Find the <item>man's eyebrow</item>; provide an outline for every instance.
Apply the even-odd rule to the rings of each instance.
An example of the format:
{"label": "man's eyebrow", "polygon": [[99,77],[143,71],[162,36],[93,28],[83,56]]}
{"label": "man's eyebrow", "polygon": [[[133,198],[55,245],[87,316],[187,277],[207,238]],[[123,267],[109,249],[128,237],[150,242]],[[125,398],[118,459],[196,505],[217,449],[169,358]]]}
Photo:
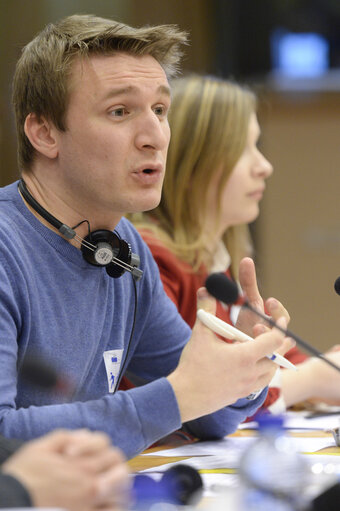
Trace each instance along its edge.
{"label": "man's eyebrow", "polygon": [[[104,97],[104,100],[107,99],[113,98],[117,96],[124,95],[130,95],[134,94],[138,91],[138,87],[134,86],[126,86],[120,88],[110,89]],[[170,87],[169,87],[165,85],[161,85],[156,89],[156,93],[159,93],[170,97],[171,95]]]}
{"label": "man's eyebrow", "polygon": [[170,97],[171,97],[171,92],[170,87],[164,85],[160,85],[158,88],[158,92],[159,92]]}

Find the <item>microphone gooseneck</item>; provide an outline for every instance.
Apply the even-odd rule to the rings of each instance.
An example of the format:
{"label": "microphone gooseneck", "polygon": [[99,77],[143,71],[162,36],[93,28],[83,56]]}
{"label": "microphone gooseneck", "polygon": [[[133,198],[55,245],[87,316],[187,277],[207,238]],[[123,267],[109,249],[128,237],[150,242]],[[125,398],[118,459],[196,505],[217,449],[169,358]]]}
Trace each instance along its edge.
{"label": "microphone gooseneck", "polygon": [[[214,273],[209,275],[205,283],[206,289],[213,297],[222,302],[229,305],[235,302],[239,295],[237,285],[232,281],[223,273]],[[275,321],[251,306],[246,299],[242,305],[262,319],[272,327],[274,327],[281,331],[285,336],[293,338],[297,344],[313,355],[319,358],[339,372],[340,372],[340,367],[327,358],[318,350],[288,329],[285,329],[276,324]],[[340,277],[339,280],[339,285],[340,287]]]}

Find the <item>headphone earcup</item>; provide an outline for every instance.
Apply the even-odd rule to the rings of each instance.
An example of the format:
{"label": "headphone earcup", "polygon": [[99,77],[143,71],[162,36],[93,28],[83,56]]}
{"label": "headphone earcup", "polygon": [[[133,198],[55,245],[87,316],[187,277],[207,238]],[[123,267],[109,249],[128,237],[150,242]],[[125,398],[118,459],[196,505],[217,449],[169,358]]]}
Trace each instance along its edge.
{"label": "headphone earcup", "polygon": [[[130,264],[131,262],[131,249],[130,245],[125,240],[119,239],[120,244],[119,251],[118,255],[116,257],[125,263]],[[111,263],[106,266],[106,270],[107,274],[111,277],[116,278],[120,277],[125,271],[125,269],[115,263]]]}
{"label": "headphone earcup", "polygon": [[95,230],[85,237],[81,245],[81,249],[84,259],[90,264],[97,266],[105,266],[108,274],[114,278],[120,277],[125,271],[125,269],[112,262],[113,257],[125,263],[129,264],[131,259],[131,249],[129,244],[125,241],[119,238],[114,232],[102,229],[104,230]]}

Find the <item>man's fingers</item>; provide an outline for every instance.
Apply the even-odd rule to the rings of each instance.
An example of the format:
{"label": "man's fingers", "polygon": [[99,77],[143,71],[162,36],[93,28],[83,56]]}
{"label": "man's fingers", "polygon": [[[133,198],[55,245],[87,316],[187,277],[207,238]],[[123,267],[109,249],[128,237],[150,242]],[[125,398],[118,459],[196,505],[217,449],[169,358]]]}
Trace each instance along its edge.
{"label": "man's fingers", "polygon": [[117,492],[117,487],[121,486],[121,489],[124,490],[128,488],[131,484],[131,479],[129,479],[129,469],[127,463],[122,463],[108,470],[104,473],[98,476],[98,486],[99,492],[102,497],[109,495],[113,492],[113,487],[116,487]]}
{"label": "man's fingers", "polygon": [[[262,334],[256,337],[255,342],[250,341],[244,345],[246,350],[249,344],[249,349],[251,349],[254,356],[258,359],[260,359],[272,353],[282,347],[284,339],[284,334],[274,327],[273,329]],[[286,318],[282,317],[277,320],[278,326],[285,329],[286,327]]]}
{"label": "man's fingers", "polygon": [[93,473],[105,473],[105,472],[121,465],[125,465],[126,460],[123,454],[119,449],[111,447],[111,448],[99,453],[86,456],[82,456],[74,458],[74,462],[80,467],[88,472]]}
{"label": "man's fingers", "polygon": [[203,287],[198,289],[197,294],[197,309],[202,309],[214,315],[216,314],[216,300],[207,292],[206,288]]}
{"label": "man's fingers", "polygon": [[47,434],[40,438],[33,440],[24,446],[22,448],[28,448],[31,446],[35,446],[45,450],[56,452],[62,452],[68,444],[73,434],[68,430],[61,429],[57,429]]}
{"label": "man's fingers", "polygon": [[268,298],[265,303],[266,305],[266,309],[268,313],[272,318],[275,321],[281,317],[285,317],[287,324],[288,324],[290,320],[290,316],[288,312],[282,304],[277,299],[273,298]]}
{"label": "man's fingers", "polygon": [[257,337],[264,333],[265,333],[271,330],[272,329],[268,327],[261,323],[257,323],[253,328],[253,337]]}
{"label": "man's fingers", "polygon": [[256,274],[254,262],[250,257],[246,257],[241,260],[239,267],[239,281],[243,291],[247,298],[250,303],[255,307],[263,307],[263,301],[259,292],[257,284]]}
{"label": "man's fingers", "polygon": [[71,456],[81,456],[92,455],[93,453],[97,453],[107,449],[111,445],[111,441],[109,437],[105,433],[99,432],[91,432],[87,430],[83,429],[84,430],[76,430],[71,432],[72,436],[72,441],[65,450],[65,453]]}
{"label": "man's fingers", "polygon": [[[295,347],[296,343],[291,337],[285,337],[282,344],[276,351],[277,353],[281,355],[285,355],[285,353],[294,347]],[[271,331],[271,328],[267,327],[263,324],[256,324],[254,327],[254,337],[258,337],[264,333]],[[286,322],[286,318],[284,317],[284,318]],[[283,322],[283,324],[287,324],[285,323]],[[284,328],[286,327],[281,327]]]}
{"label": "man's fingers", "polygon": [[285,337],[283,343],[281,347],[276,350],[277,353],[284,356],[288,351],[296,346],[296,342],[291,338],[289,337]]}

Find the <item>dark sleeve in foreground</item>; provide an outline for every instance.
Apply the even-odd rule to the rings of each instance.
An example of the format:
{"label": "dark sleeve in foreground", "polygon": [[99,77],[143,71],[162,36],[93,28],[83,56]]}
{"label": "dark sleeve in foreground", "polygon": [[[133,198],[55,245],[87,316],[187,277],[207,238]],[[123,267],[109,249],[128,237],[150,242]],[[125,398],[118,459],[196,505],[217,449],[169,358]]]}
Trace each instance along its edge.
{"label": "dark sleeve in foreground", "polygon": [[12,454],[24,443],[20,440],[14,439],[9,439],[1,435],[0,436],[0,464],[1,464]]}
{"label": "dark sleeve in foreground", "polygon": [[0,474],[0,508],[10,508],[27,507],[31,507],[32,503],[29,495],[26,489],[22,486],[20,482],[10,475]]}
{"label": "dark sleeve in foreground", "polygon": [[[32,504],[30,497],[26,489],[21,484],[21,483],[12,476],[0,473],[0,508],[21,507],[30,507]],[[9,439],[1,435],[0,436],[0,465],[17,450],[23,443],[21,440]]]}

